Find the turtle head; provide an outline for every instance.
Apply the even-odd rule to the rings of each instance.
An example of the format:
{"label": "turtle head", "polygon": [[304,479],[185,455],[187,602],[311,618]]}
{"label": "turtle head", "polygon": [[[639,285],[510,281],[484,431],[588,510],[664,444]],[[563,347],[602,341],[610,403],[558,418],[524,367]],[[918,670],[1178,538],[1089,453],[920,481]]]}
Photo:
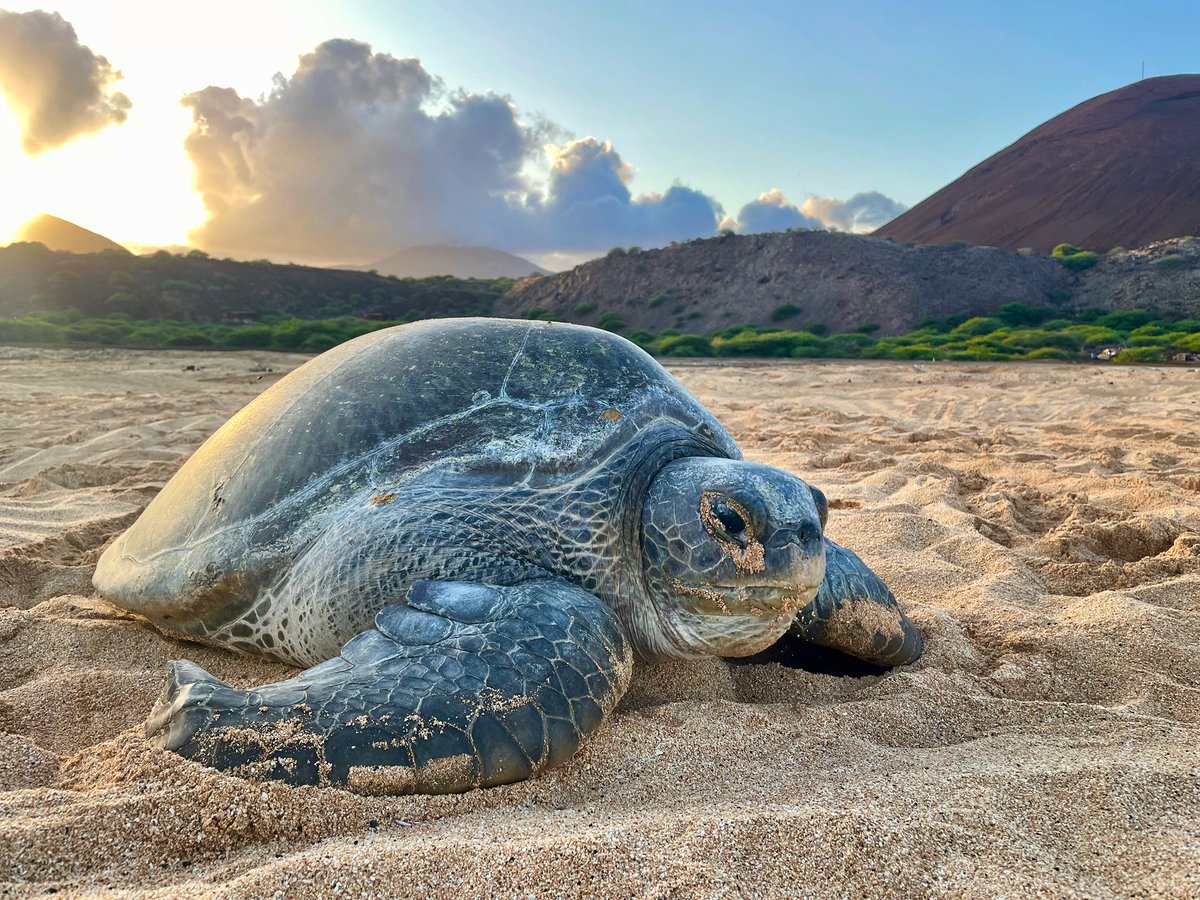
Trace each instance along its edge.
{"label": "turtle head", "polygon": [[642,556],[645,582],[652,606],[629,624],[632,640],[643,657],[715,655],[745,657],[773,645],[816,594],[826,571],[823,529],[826,507],[823,495],[794,476],[772,467],[735,460],[711,458],[690,458],[672,461],[659,472],[649,489],[642,510]]}

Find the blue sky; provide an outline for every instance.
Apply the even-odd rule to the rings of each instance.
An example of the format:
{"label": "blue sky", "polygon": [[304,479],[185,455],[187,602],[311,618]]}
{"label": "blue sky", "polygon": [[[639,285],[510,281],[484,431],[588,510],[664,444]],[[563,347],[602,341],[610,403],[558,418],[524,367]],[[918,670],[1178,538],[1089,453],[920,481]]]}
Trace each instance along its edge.
{"label": "blue sky", "polygon": [[[431,242],[488,242],[521,252],[580,256],[615,243],[661,243],[684,236],[718,204],[729,217],[769,189],[778,191],[756,222],[808,224],[806,197],[841,198],[877,191],[881,204],[912,205],[1046,119],[1084,100],[1137,79],[1144,60],[1147,75],[1200,71],[1200,2],[1026,2],[582,2],[450,0],[439,2],[209,2],[201,6],[134,0],[0,1],[0,7],[19,13],[40,9],[60,11],[84,44],[125,76],[114,85],[132,101],[125,122],[89,131],[59,147],[23,154],[19,116],[0,105],[0,185],[9,201],[0,231],[37,211],[53,211],[131,244],[198,243],[231,252],[318,260],[314,246],[356,218],[384,244],[410,242],[427,231]],[[470,173],[437,166],[471,148],[443,143],[424,157],[400,140],[371,156],[355,142],[373,140],[382,126],[370,110],[405,98],[374,95],[349,98],[362,109],[344,139],[315,127],[332,115],[303,90],[297,59],[333,37],[369,42],[376,56],[350,61],[345,47],[328,46],[320,64],[343,71],[416,57],[433,85],[419,122],[391,114],[386,127],[433,128],[453,97],[435,87],[467,91],[475,118],[491,116],[494,132],[448,127],[442,141],[476,141],[500,166],[476,187],[493,198],[508,190],[510,208],[455,195],[455,185]],[[204,161],[183,142],[232,108],[195,100],[207,86],[233,88],[261,131],[304,132],[317,158],[342,160],[346,170],[313,195],[311,211],[294,200],[329,174],[322,166],[291,173],[291,183],[268,184],[291,156],[261,152],[239,190],[244,197],[279,193],[278,209],[265,203],[237,229],[209,218],[215,204],[247,211],[210,187],[233,177],[211,162],[239,147],[233,134]],[[347,209],[324,217],[330,193],[374,166],[414,169],[408,181],[377,186],[382,205],[422,210],[405,222]],[[438,203],[461,221],[491,224],[450,233],[436,223]],[[273,246],[244,245],[249,230],[281,234]],[[488,92],[510,98],[515,119],[504,123]],[[285,232],[312,212],[312,240]],[[638,206],[638,195],[666,193],[676,182],[690,189]],[[523,176],[509,172],[517,151],[503,142],[522,141]],[[275,73],[283,75],[286,97],[269,103]],[[288,111],[307,104],[309,121],[287,121]],[[444,193],[414,197],[440,177]],[[554,248],[551,237],[568,232],[571,238]],[[555,196],[554,171],[566,172]],[[344,261],[345,247],[323,261]]]}
{"label": "blue sky", "polygon": [[1200,2],[863,2],[835,3],[770,2],[570,3],[536,1],[502,5],[482,2],[347,4],[346,27],[394,54],[414,54],[450,83],[511,94],[522,109],[540,111],[574,132],[610,139],[649,185],[662,185],[677,177],[714,195],[730,210],[772,186],[799,200],[809,193],[842,197],[873,188],[911,205],[1036,125],[1077,103],[1137,79],[1144,59],[1148,75],[1200,71]]}

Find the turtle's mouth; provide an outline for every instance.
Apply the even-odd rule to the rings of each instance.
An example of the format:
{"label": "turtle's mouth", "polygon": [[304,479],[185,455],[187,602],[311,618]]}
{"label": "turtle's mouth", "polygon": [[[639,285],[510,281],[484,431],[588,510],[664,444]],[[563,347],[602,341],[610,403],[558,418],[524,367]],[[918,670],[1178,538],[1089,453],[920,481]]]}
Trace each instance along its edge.
{"label": "turtle's mouth", "polygon": [[820,579],[812,583],[748,582],[690,584],[671,578],[672,587],[680,594],[690,599],[693,614],[713,616],[751,616],[768,621],[790,620],[800,610],[812,601],[820,587]]}
{"label": "turtle's mouth", "polygon": [[777,641],[795,621],[798,612],[810,603],[819,591],[819,583],[757,583],[740,581],[729,583],[687,583],[672,578],[671,582],[676,594],[687,603],[670,609],[663,620],[674,644],[689,651],[728,657],[747,656],[762,651]]}

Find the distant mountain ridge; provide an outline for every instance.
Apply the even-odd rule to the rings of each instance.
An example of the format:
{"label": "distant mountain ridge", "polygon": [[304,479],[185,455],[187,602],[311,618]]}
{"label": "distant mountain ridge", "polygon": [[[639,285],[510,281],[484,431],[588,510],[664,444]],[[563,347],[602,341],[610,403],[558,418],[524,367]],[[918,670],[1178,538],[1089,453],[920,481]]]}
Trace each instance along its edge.
{"label": "distant mountain ridge", "polygon": [[956,240],[1013,250],[1026,247],[1045,254],[1064,241],[1101,253],[1117,246],[1133,248],[1161,240],[1200,234],[1200,75],[1190,74],[1148,78],[1089,100],[1047,121],[876,231],[875,235],[940,245]]}
{"label": "distant mountain ridge", "polygon": [[104,252],[109,250],[129,254],[128,249],[104,236],[91,231],[66,220],[47,214],[41,214],[28,222],[20,229],[15,242],[43,243],[49,250],[62,251],[82,254]]}
{"label": "distant mountain ridge", "polygon": [[403,248],[383,259],[367,266],[355,267],[364,270],[374,270],[382,274],[405,278],[420,278],[445,275],[461,278],[520,278],[535,274],[550,274],[547,270],[523,258],[491,248],[466,246],[430,245]]}

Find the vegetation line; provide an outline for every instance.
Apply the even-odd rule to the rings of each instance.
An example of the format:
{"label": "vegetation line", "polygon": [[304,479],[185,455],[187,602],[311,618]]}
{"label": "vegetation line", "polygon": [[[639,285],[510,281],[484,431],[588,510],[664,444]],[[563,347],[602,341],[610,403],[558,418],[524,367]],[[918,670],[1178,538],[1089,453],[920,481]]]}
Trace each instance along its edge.
{"label": "vegetation line", "polygon": [[[627,330],[624,335],[658,357],[836,358],[975,361],[1100,358],[1120,363],[1193,362],[1200,358],[1200,319],[1165,320],[1143,310],[1081,310],[1068,319],[1050,308],[1009,303],[990,317],[957,316],[928,322],[908,334],[875,338],[876,326],[867,325],[854,332],[830,335],[766,326],[733,326],[708,336],[667,330],[656,334],[642,330]],[[188,322],[163,319],[134,319],[123,313],[87,319],[72,311],[50,311],[0,321],[0,343],[51,346],[103,346],[141,348],[238,349],[321,352],[356,336],[402,323],[345,316],[311,320],[269,314],[251,323]],[[622,331],[620,320],[609,321],[610,330]]]}

